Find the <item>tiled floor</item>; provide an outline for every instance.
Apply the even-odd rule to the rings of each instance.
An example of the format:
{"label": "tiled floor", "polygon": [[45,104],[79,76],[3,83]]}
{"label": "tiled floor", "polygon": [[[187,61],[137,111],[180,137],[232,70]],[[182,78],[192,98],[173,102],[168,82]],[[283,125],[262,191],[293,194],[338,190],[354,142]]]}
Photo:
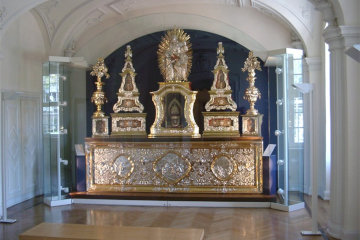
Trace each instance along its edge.
{"label": "tiled floor", "polygon": [[185,207],[138,207],[116,206],[90,205],[78,205],[76,204],[51,208],[41,203],[36,203],[32,208],[32,203],[28,202],[11,208],[9,211],[9,216],[18,220],[13,224],[0,224],[0,239],[4,239],[8,240],[17,239],[18,234],[42,222],[73,223],[79,224],[102,225],[129,226],[145,226],[183,228],[205,228],[205,240],[234,239],[249,239],[253,240],[258,239],[275,240],[324,239],[321,237],[301,237],[300,230],[311,230],[311,219],[306,209],[295,211],[290,213],[269,209],[241,208],[207,208]]}

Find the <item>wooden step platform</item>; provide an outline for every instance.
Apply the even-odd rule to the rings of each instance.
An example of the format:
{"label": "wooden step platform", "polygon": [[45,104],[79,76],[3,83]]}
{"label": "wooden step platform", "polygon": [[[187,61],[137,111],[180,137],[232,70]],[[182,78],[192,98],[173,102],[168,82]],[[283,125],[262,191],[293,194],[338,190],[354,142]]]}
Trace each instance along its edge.
{"label": "wooden step platform", "polygon": [[90,199],[106,199],[129,200],[149,200],[172,201],[200,201],[235,202],[276,202],[276,195],[256,194],[220,193],[168,193],[154,192],[150,193],[146,192],[96,192],[74,192],[69,194],[71,198]]}
{"label": "wooden step platform", "polygon": [[82,224],[69,224],[47,223],[42,223],[23,233],[19,237],[20,240],[74,240],[101,240],[105,239],[120,240],[135,240],[139,239],[156,240],[202,240],[204,237],[204,229],[188,228],[169,228],[147,227],[135,227],[113,226],[84,225]]}

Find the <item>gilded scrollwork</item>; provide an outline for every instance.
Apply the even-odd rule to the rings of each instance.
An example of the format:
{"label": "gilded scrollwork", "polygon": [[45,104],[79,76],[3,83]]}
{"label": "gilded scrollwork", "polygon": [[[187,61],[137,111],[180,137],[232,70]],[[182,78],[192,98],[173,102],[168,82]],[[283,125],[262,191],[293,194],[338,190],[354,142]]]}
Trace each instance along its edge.
{"label": "gilded scrollwork", "polygon": [[[191,91],[189,86],[189,82],[177,83],[166,83],[160,83],[160,89],[155,92],[151,92],[153,101],[155,106],[156,113],[154,122],[150,129],[150,133],[149,137],[170,136],[187,136],[196,138],[200,137],[199,128],[196,123],[193,113],[193,109],[194,103],[196,99],[196,91]],[[183,114],[185,121],[184,126],[176,127],[164,127],[163,124],[165,120],[165,116],[167,115],[166,109],[164,106],[164,99],[168,94],[176,93],[181,95],[184,99]]]}
{"label": "gilded scrollwork", "polygon": [[241,192],[258,193],[262,192],[262,164],[261,160],[262,144],[260,140],[253,142],[236,142],[232,141],[218,142],[193,142],[184,144],[180,142],[137,142],[133,143],[125,142],[112,142],[86,143],[87,177],[87,191],[134,191],[157,192]]}

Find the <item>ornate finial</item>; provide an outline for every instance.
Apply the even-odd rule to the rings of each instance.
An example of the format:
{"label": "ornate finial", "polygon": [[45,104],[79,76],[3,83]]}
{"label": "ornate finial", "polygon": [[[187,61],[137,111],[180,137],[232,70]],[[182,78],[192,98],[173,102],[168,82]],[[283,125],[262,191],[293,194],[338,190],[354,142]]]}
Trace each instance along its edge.
{"label": "ornate finial", "polygon": [[101,110],[103,104],[107,102],[107,97],[106,99],[105,94],[102,90],[102,86],[105,84],[101,81],[101,79],[104,75],[107,79],[111,76],[108,74],[108,68],[105,66],[103,58],[99,58],[93,68],[90,74],[90,75],[95,76],[97,77],[97,81],[95,83],[97,88],[92,97],[91,100],[95,104],[97,108],[96,112],[94,112],[93,117],[105,117],[105,113]]}
{"label": "ornate finial", "polygon": [[255,109],[255,103],[259,97],[259,99],[261,98],[261,94],[258,88],[255,87],[255,81],[256,79],[255,74],[255,70],[260,70],[261,72],[260,63],[254,55],[253,57],[253,52],[251,51],[250,50],[249,55],[244,64],[244,66],[242,69],[243,72],[248,71],[248,75],[247,80],[249,83],[249,87],[245,90],[244,99],[248,101],[250,103],[250,107],[245,114],[250,115],[258,115],[258,110]]}
{"label": "ornate finial", "polygon": [[125,56],[126,60],[133,58],[132,57],[132,55],[131,46],[129,45],[126,46]]}
{"label": "ornate finial", "polygon": [[250,50],[249,55],[245,62],[244,66],[241,70],[244,72],[246,71],[251,72],[255,72],[253,71],[257,70],[261,71],[260,64],[260,63],[257,59],[257,58],[253,56],[253,52],[251,51]]}
{"label": "ornate finial", "polygon": [[89,74],[92,76],[97,76],[98,81],[101,81],[101,79],[104,75],[105,76],[107,80],[110,76],[108,73],[108,69],[105,65],[104,63],[104,59],[103,58],[99,58],[97,61],[97,62],[93,67],[93,69],[91,73]]}
{"label": "ornate finial", "polygon": [[220,57],[222,57],[224,53],[224,49],[222,43],[223,42],[219,42],[218,44],[217,53],[219,56]]}

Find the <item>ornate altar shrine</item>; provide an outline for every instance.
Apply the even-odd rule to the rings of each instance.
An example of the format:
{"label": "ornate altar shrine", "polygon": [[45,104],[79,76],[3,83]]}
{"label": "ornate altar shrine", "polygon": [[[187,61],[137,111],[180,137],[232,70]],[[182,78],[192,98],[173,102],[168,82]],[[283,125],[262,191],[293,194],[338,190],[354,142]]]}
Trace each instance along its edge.
{"label": "ornate altar shrine", "polygon": [[[210,100],[205,106],[203,139],[194,118],[193,109],[197,91],[192,91],[188,79],[191,70],[192,56],[190,38],[182,29],[174,29],[168,31],[159,45],[158,56],[158,63],[165,82],[159,82],[159,90],[150,93],[154,104],[156,113],[154,121],[150,129],[150,133],[146,138],[144,108],[140,102],[135,80],[136,73],[131,60],[132,55],[130,45],[125,54],[125,64],[121,72],[122,80],[118,93],[118,101],[113,107],[114,113],[111,113],[111,137],[107,129],[102,132],[99,128],[93,134],[94,138],[86,138],[86,158],[87,170],[86,175],[87,191],[92,192],[114,191],[119,192],[176,192],[199,193],[262,193],[263,189],[262,161],[263,139],[257,136],[240,137],[239,128],[239,114],[236,103],[232,100],[227,67],[224,57],[224,48],[220,42],[217,50],[218,56],[217,62],[214,68],[214,80],[210,92]],[[106,75],[103,70],[107,67],[101,61],[101,68],[94,66],[93,73],[101,83],[101,77]],[[101,101],[95,102],[99,110],[106,99],[99,88],[96,94],[103,97]],[[102,114],[101,119],[104,123],[108,117]],[[252,65],[248,65],[249,73]]]}

